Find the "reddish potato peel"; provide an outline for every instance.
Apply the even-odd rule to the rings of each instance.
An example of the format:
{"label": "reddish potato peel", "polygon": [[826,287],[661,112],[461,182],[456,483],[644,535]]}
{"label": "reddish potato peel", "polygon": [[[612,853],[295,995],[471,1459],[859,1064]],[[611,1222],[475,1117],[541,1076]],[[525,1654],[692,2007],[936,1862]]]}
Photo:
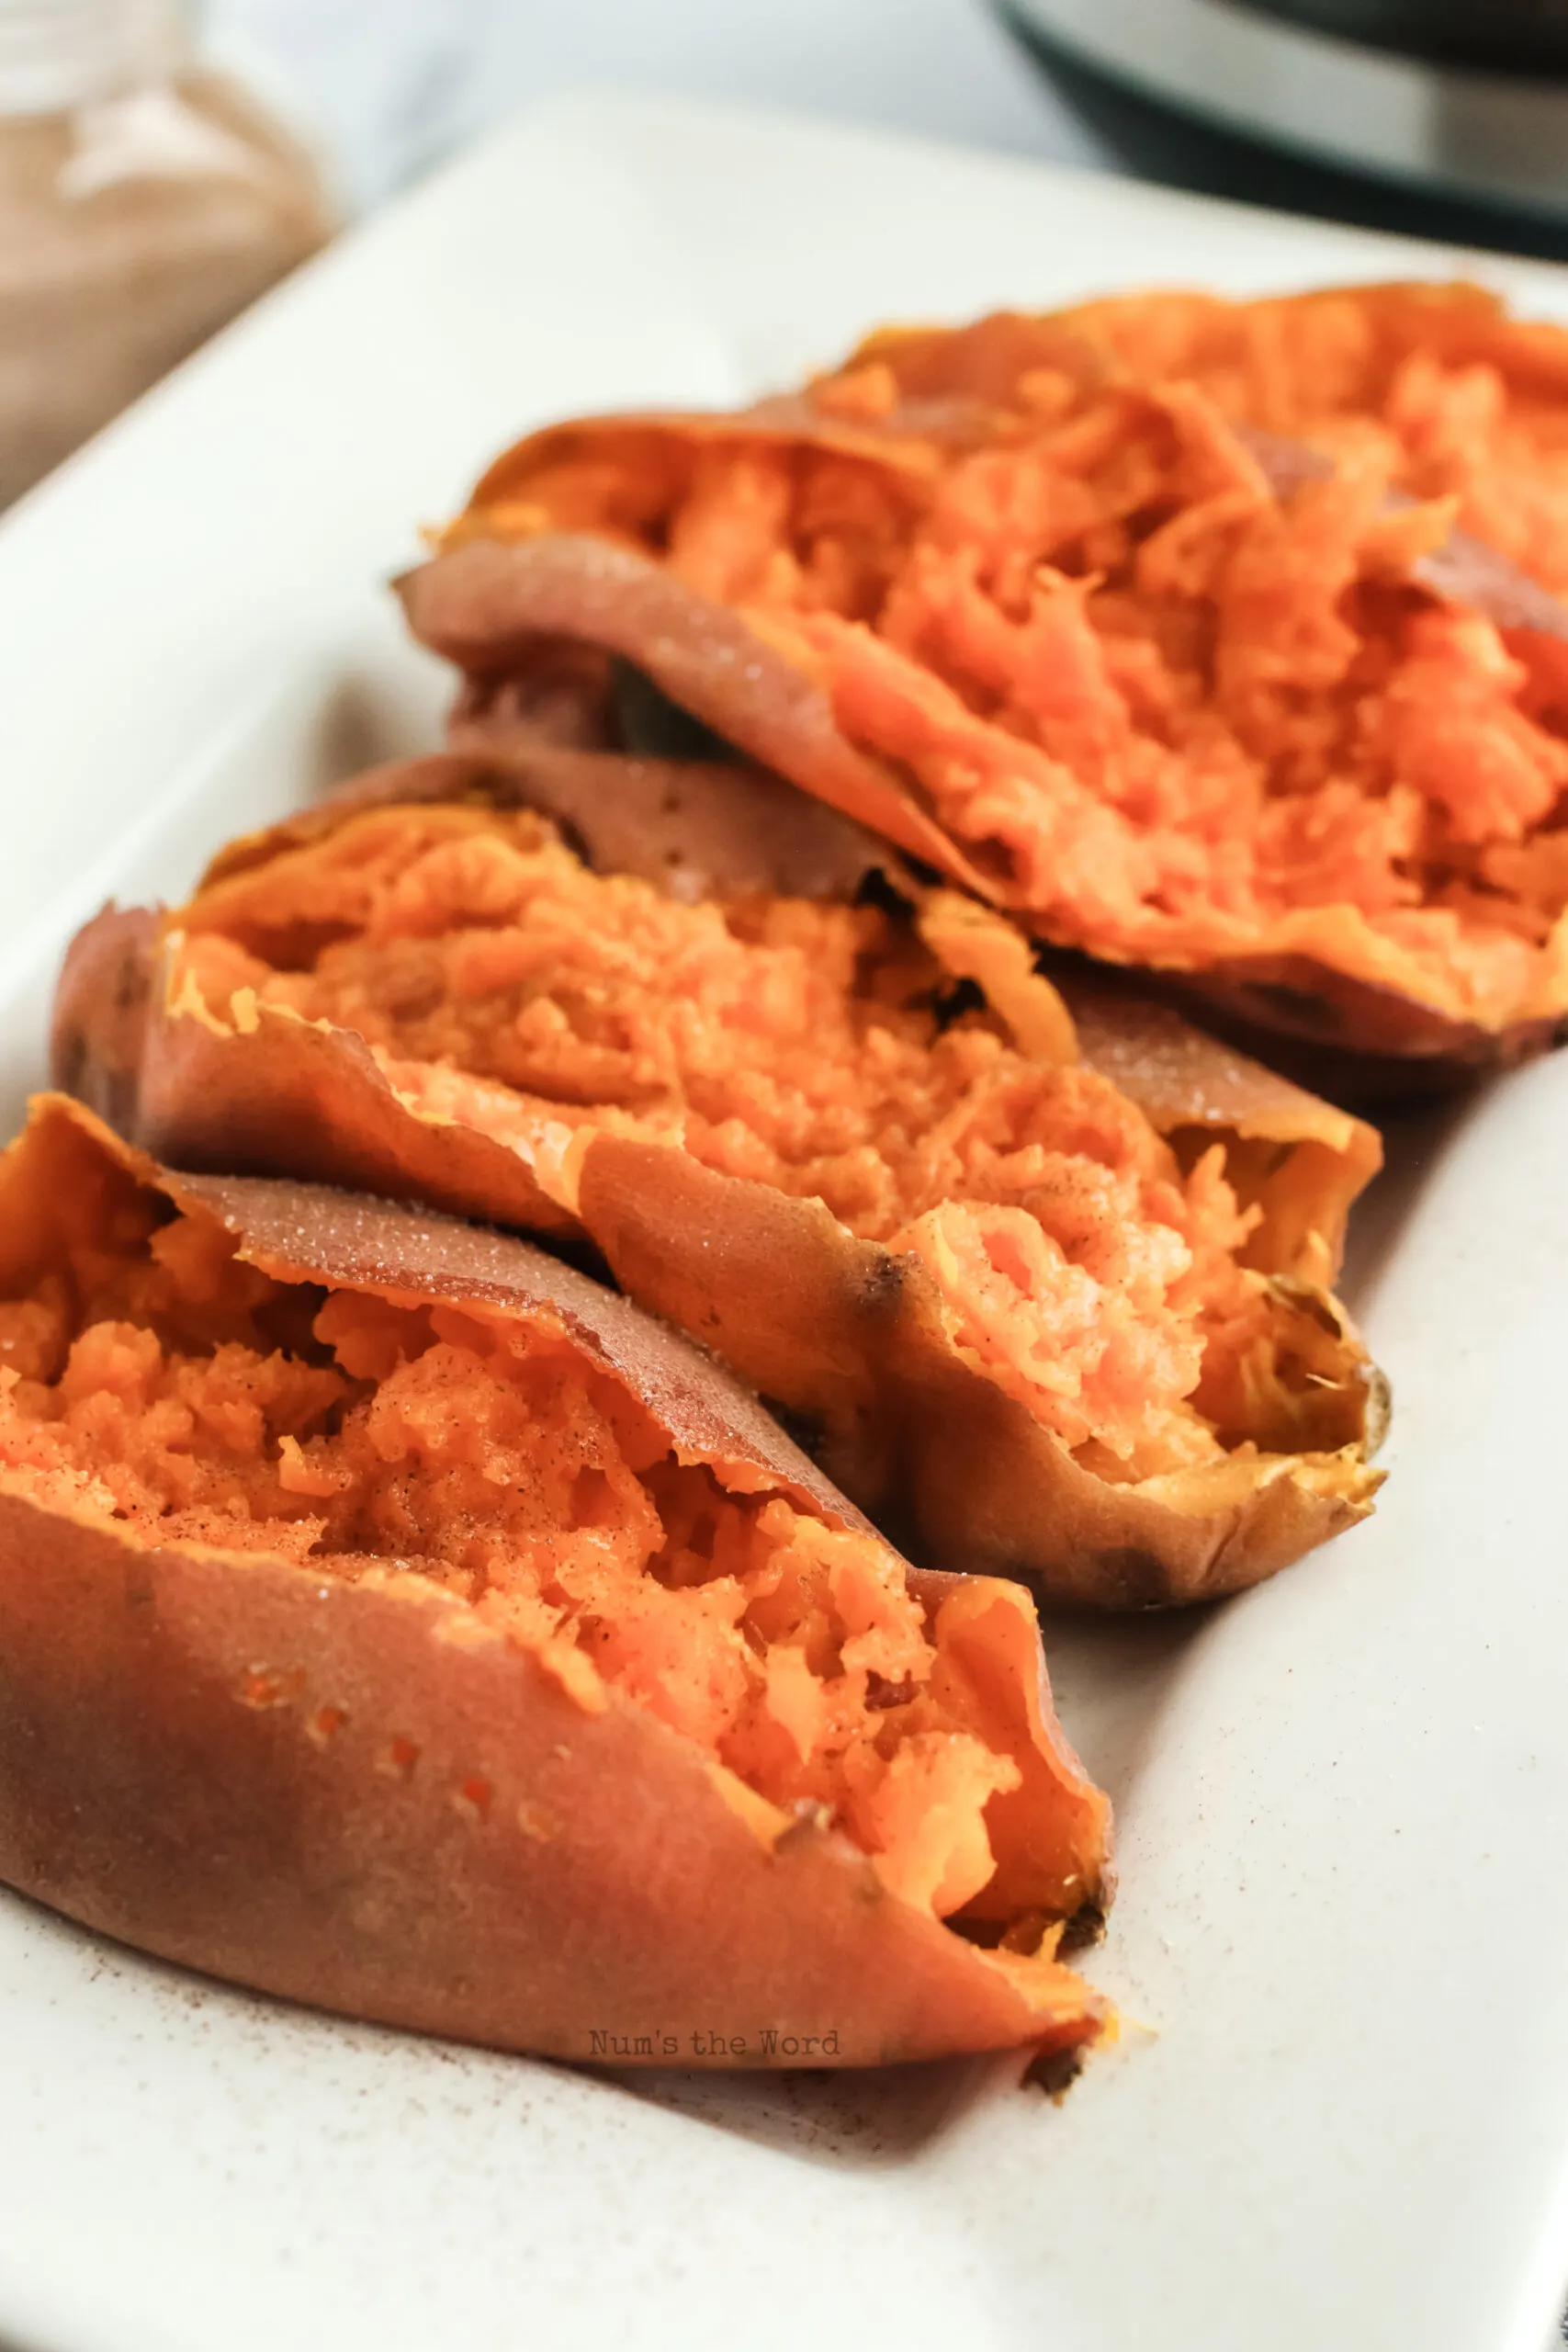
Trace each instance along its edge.
{"label": "reddish potato peel", "polygon": [[609,647],[736,745],[1017,914],[1043,940],[1167,976],[1232,1019],[1340,1055],[1339,1085],[1404,1091],[1548,1044],[1568,1008],[1568,872],[1560,821],[1568,775],[1568,609],[1542,583],[1568,581],[1547,521],[1568,509],[1559,444],[1568,339],[1508,320],[1476,289],[1371,288],[1245,305],[1185,295],[1131,297],[1040,318],[1003,313],[962,330],[884,330],[801,395],[728,416],[588,420],[536,434],[492,465],[435,559],[400,583],[414,632],[469,675],[468,741],[498,682],[527,672],[543,639]]}
{"label": "reddish potato peel", "polygon": [[[526,737],[513,746],[389,763],[349,781],[316,808],[230,843],[209,865],[204,890],[329,833],[355,808],[463,800],[536,808],[560,824],[597,871],[635,875],[683,901],[759,893],[850,900],[868,876],[879,874],[914,904],[931,895],[873,835],[761,770],[566,751]],[[1218,1138],[1241,1204],[1260,1212],[1243,1262],[1260,1271],[1329,1288],[1339,1270],[1349,1208],[1382,1163],[1377,1130],[1215,1039],[1112,977],[1058,966],[1037,994],[1035,1017],[1050,1028],[1053,994],[1066,1012],[1051,1050],[1081,1058],[1111,1080],[1187,1160]],[[149,909],[112,910],[92,920],[72,944],[55,996],[51,1051],[55,1081],[128,1133],[137,1126],[136,1095],[161,922]],[[499,1174],[438,1174],[431,1162],[432,1199],[546,1231],[566,1232],[568,1222],[522,1170],[486,1209]],[[395,1189],[396,1146],[372,1143],[383,1122],[367,1093],[362,1116],[369,1131],[354,1179],[367,1189]],[[943,936],[955,975],[970,970],[964,951],[993,964],[1004,935],[981,923],[966,927],[955,904]],[[172,1075],[160,1083],[183,1095],[187,1081]],[[314,1120],[303,1089],[297,1114]]]}
{"label": "reddish potato peel", "polygon": [[[1050,1954],[1054,1919],[1105,1896],[1108,1811],[1055,1727],[1032,1608],[1017,1587],[909,1571],[721,1370],[634,1308],[518,1240],[316,1187],[171,1174],[120,1143],[81,1106],[45,1097],[0,1167],[0,1271],[13,1363],[61,1314],[73,1351],[49,1410],[12,1378],[0,1477],[0,1877],[78,1919],[165,1957],[299,2000],[398,2025],[555,2056],[705,2064],[874,2064],[1027,2043],[1068,2050],[1102,2030],[1104,2005]],[[132,1498],[118,1510],[58,1449],[85,1445],[117,1493],[139,1475],[113,1451],[111,1394],[131,1413],[130,1366],[164,1347],[175,1395],[217,1397],[245,1347],[221,1335],[284,1320],[296,1340],[331,1310],[336,1332],[407,1333],[390,1373],[355,1375],[344,1431],[417,1372],[429,1325],[513,1357],[590,1384],[670,1452],[648,1477],[698,1479],[747,1528],[782,1509],[845,1577],[871,1577],[929,1662],[931,1700],[879,1699],[894,1740],[907,1736],[898,1706],[923,1704],[999,1762],[984,1817],[995,1869],[966,1906],[1003,1943],[985,1951],[886,1883],[881,1864],[818,1804],[781,1808],[576,1648],[406,1559],[301,1549],[316,1520],[299,1521],[284,1553],[249,1519],[244,1549],[195,1536],[176,1500],[162,1523]],[[308,1509],[346,1435],[286,1439],[273,1465],[224,1413],[181,1476],[271,1480]],[[118,1390],[90,1386],[107,1352],[121,1362]],[[131,1319],[92,1319],[100,1286]]]}
{"label": "reddish potato peel", "polygon": [[[344,1026],[243,989],[230,1010],[197,975],[205,940],[273,937],[277,919],[256,911],[298,876],[305,928],[276,949],[296,966],[313,938],[343,935],[333,873],[366,874],[373,840],[397,842],[400,808],[471,811],[430,823],[477,849],[506,807],[541,802],[592,845],[601,837],[593,794],[573,799],[587,773],[602,788],[614,763],[550,752],[496,767],[454,758],[367,779],[342,800],[231,847],[171,930],[167,967],[130,1076],[120,1006],[137,993],[119,967],[145,944],[128,917],[101,917],[72,950],[56,1013],[56,1071],[92,1101],[137,1093],[136,1132],[180,1164],[314,1175],[590,1240],[628,1292],[715,1347],[761,1393],[799,1417],[838,1483],[922,1556],[974,1571],[1016,1573],[1053,1596],[1111,1608],[1196,1600],[1256,1581],[1366,1513],[1379,1478],[1367,1464],[1381,1430],[1381,1387],[1350,1327],[1319,1285],[1333,1270],[1348,1203],[1377,1159],[1371,1132],[1203,1040],[1170,1016],[1088,991],[1078,996],[1090,1059],[1126,1090],[1087,1080],[1077,1116],[1111,1120],[1156,1171],[1159,1149],[1131,1103],[1145,1102],[1177,1149],[1168,1182],[1218,1138],[1257,1221],[1242,1255],[1259,1272],[1238,1277],[1251,1337],[1214,1346],[1204,1375],[1202,1461],[1158,1452],[1158,1475],[1110,1476],[1092,1451],[1083,1459],[954,1340],[936,1262],[856,1232],[819,1199],[700,1162],[672,1133],[491,1085],[378,1055]],[[909,961],[906,989],[960,978],[1043,1070],[1071,1065],[1077,1047],[1066,1006],[1010,929],[954,894],[927,889],[896,868],[908,932],[881,921],[879,955]],[[787,788],[741,774],[716,798],[710,771],[678,871],[714,888],[738,870],[755,881],[755,810]],[[863,836],[810,845],[829,903],[865,860]],[[635,789],[679,796],[682,773],[640,762]],[[473,933],[476,953],[513,955],[504,928]],[[740,899],[742,930],[770,900]]]}
{"label": "reddish potato peel", "polygon": [[[911,780],[840,729],[827,684],[769,637],[668,575],[645,555],[581,535],[551,534],[513,546],[467,537],[399,582],[412,633],[479,681],[531,662],[536,635],[549,639],[572,628],[642,668],[664,693],[748,754],[992,904],[1015,910],[1035,935],[1128,967],[1233,1023],[1241,1039],[1269,1054],[1286,1038],[1304,1076],[1351,1104],[1376,1104],[1461,1081],[1468,1071],[1526,1057],[1554,1044],[1568,1009],[1568,980],[1557,975],[1564,953],[1554,933],[1520,1000],[1499,1013],[1465,1012],[1413,993],[1411,977],[1331,905],[1280,922],[1267,944],[1204,958],[1133,951],[1032,912],[981,843],[961,843],[944,832]],[[505,748],[505,732],[478,717],[454,727],[454,743],[477,752]]]}

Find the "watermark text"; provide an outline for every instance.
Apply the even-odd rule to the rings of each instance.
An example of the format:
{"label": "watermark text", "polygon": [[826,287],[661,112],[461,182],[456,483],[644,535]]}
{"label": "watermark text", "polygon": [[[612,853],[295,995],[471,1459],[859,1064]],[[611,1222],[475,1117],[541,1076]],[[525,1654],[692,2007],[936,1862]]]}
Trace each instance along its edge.
{"label": "watermark text", "polygon": [[747,2061],[767,2064],[785,2060],[809,2064],[840,2056],[840,2041],[837,2028],[821,2034],[794,2034],[767,2026],[746,2035],[714,2030],[661,2031],[632,2035],[591,2029],[589,2056],[611,2060],[663,2059],[678,2064],[686,2059]]}

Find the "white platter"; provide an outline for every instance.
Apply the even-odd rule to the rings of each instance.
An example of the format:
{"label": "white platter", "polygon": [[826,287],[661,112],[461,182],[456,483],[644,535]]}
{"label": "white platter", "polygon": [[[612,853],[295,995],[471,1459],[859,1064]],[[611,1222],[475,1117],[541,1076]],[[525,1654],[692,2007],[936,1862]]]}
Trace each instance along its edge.
{"label": "white platter", "polygon": [[[1540,2352],[1568,2265],[1568,1528],[1562,1499],[1568,1321],[1568,1057],[1509,1079],[1480,1107],[1409,1131],[1358,1240],[1356,1295],[1398,1398],[1390,1485],[1375,1522],[1259,1592],[1199,1620],[1053,1634],[1063,1714],[1119,1801],[1123,1893],[1091,1971],[1139,2024],[1057,2107],[1012,2088],[1013,2067],[939,2068],[887,2079],[611,2082],[344,2025],[179,1976],[0,1894],[0,2336],[33,2352],[471,2352],[848,2344],[1097,2352]],[[558,412],[660,400],[727,401],[832,353],[873,319],[1045,302],[1131,282],[1177,278],[1239,290],[1453,266],[1429,249],[922,145],[672,104],[582,98],[536,111],[283,289],[0,527],[0,1083],[7,1122],[41,1070],[41,1012],[62,937],[109,890],[181,892],[207,850],[363,759],[431,740],[442,680],[401,643],[379,583],[504,438]],[[1492,260],[1475,266],[1538,310],[1568,317],[1568,277]]]}

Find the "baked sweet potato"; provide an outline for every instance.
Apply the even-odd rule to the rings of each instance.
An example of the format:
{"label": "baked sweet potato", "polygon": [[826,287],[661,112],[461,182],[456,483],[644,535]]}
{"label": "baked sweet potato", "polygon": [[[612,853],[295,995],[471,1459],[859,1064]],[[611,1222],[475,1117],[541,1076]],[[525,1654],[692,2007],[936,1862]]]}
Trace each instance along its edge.
{"label": "baked sweet potato", "polygon": [[1420,499],[1453,498],[1459,526],[1550,590],[1568,589],[1568,457],[1562,428],[1568,394],[1568,333],[1560,323],[1515,318],[1495,292],[1474,284],[1413,281],[1341,286],[1240,301],[1180,288],[1103,298],[1046,314],[998,313],[960,331],[892,328],[872,334],[839,372],[840,379],[874,363],[891,369],[904,406],[1010,405],[1022,379],[1037,369],[1060,370],[1078,384],[1191,382],[1231,420],[1347,459],[1369,455],[1403,492]]}
{"label": "baked sweet potato", "polygon": [[[674,867],[652,828],[642,876],[597,872],[560,835],[567,821],[584,847],[626,834],[626,818],[597,819],[616,763],[551,752],[497,773],[474,761],[423,762],[224,852],[192,903],[169,919],[143,1035],[130,1046],[124,1013],[152,937],[145,919],[108,913],[77,941],[62,983],[54,1046],[60,1080],[130,1113],[135,1134],[175,1164],[325,1177],[591,1244],[627,1293],[712,1346],[807,1437],[830,1476],[919,1559],[1021,1577],[1048,1596],[1113,1608],[1199,1600],[1258,1580],[1366,1513],[1382,1392],[1355,1334],[1326,1292],[1348,1202],[1378,1157],[1371,1132],[1181,1027],[1102,993],[1078,1000],[1098,1068],[1078,1058],[1074,1020],[1015,930],[964,896],[920,884],[852,829],[793,845],[822,887],[815,898],[759,888],[764,807],[788,787],[744,773],[697,806]],[[689,773],[642,763],[621,782],[668,813]]]}
{"label": "baked sweet potato", "polygon": [[1104,2007],[1054,1954],[1062,1924],[1106,1896],[1109,1815],[1055,1725],[1032,1606],[1018,1586],[909,1570],[731,1380],[686,1342],[525,1242],[315,1186],[170,1174],[58,1096],[41,1099],[0,1172],[0,1878],[100,1930],[206,1972],[359,2017],[559,2057],[689,2064],[874,2064],[1029,2043],[1066,2050],[1096,2036]]}
{"label": "baked sweet potato", "polygon": [[1247,1023],[1347,1053],[1346,1080],[1379,1086],[1393,1061],[1435,1081],[1547,1044],[1568,1010],[1568,612],[1540,582],[1568,582],[1567,334],[1507,320],[1474,289],[1378,288],[1256,306],[1156,296],[956,330],[885,331],[803,395],[726,418],[604,419],[536,434],[491,468],[435,558],[400,583],[414,633],[465,671],[468,740],[549,641],[609,648],[728,741],[1018,915],[1041,940],[1161,974]]}

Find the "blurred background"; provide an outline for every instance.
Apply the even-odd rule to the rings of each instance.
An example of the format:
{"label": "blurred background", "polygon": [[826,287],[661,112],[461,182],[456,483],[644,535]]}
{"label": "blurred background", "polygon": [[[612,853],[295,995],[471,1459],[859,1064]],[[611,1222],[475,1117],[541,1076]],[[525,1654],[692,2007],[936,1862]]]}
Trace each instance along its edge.
{"label": "blurred background", "polygon": [[660,89],[827,114],[1471,243],[1568,257],[1568,0],[0,0],[0,504],[15,497],[142,389],[347,221],[378,206],[502,115],[569,86]]}
{"label": "blurred background", "polygon": [[[354,196],[369,201],[466,130],[530,96],[567,85],[606,81],[759,99],[1076,160],[1115,163],[1166,180],[1521,250],[1568,253],[1568,0],[216,0],[213,29],[276,62],[329,123]],[[1043,71],[1021,66],[1025,50]]]}
{"label": "blurred background", "polygon": [[213,43],[244,70],[270,72],[315,114],[331,142],[351,201],[374,203],[461,138],[525,102],[563,88],[610,85],[749,100],[1077,160],[1098,160],[1105,151],[1026,62],[983,0],[215,0],[207,18]]}

